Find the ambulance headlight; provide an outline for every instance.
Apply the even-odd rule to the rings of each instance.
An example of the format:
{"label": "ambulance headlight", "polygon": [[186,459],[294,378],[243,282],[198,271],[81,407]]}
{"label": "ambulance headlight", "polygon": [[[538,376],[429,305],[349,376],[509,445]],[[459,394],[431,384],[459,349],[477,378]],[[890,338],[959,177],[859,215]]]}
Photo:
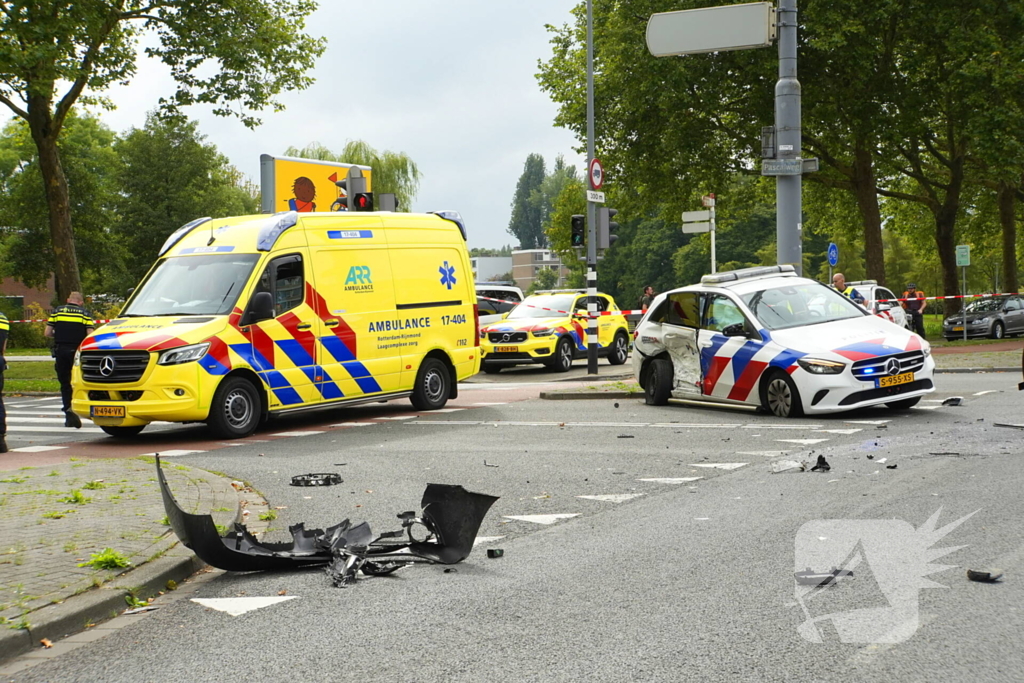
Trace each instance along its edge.
{"label": "ambulance headlight", "polygon": [[209,342],[179,347],[167,350],[161,353],[157,362],[160,365],[174,365],[197,361],[205,356],[210,346]]}
{"label": "ambulance headlight", "polygon": [[73,363],[74,367],[79,367],[80,365],[80,358],[81,354],[80,350],[76,350]]}
{"label": "ambulance headlight", "polygon": [[800,358],[797,362],[801,368],[812,374],[820,375],[839,374],[847,367],[844,363],[824,359],[804,358]]}
{"label": "ambulance headlight", "polygon": [[553,329],[549,327],[537,327],[532,329],[532,334],[536,337],[542,337],[549,336],[553,333]]}

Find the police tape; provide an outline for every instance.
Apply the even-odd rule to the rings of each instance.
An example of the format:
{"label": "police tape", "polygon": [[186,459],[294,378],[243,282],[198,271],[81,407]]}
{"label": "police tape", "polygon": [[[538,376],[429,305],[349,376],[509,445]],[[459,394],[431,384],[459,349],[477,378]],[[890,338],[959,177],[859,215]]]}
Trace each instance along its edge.
{"label": "police tape", "polygon": [[[477,299],[499,303],[512,304],[516,306],[523,306],[540,310],[567,315],[572,312],[561,310],[548,308],[525,303],[493,298],[478,296]],[[641,314],[645,313],[648,309],[638,309],[636,310],[623,310],[605,311],[597,312],[596,316],[625,315]]]}
{"label": "police tape", "polygon": [[912,297],[888,299],[880,299],[874,300],[878,302],[907,301],[918,300],[939,300],[950,299],[973,298],[978,298],[1004,296],[1015,296],[1021,294],[1018,292],[1013,293],[990,293],[959,295],[939,296],[927,297]]}

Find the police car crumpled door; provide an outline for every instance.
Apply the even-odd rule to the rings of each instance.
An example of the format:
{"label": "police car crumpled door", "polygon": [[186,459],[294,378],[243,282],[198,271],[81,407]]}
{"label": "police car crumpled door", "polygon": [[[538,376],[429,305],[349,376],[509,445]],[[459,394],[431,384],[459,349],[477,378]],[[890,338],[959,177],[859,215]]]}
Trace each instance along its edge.
{"label": "police car crumpled door", "polygon": [[697,292],[680,292],[670,295],[665,303],[666,307],[663,315],[662,330],[663,345],[671,357],[673,368],[673,385],[672,394],[677,397],[700,396],[701,369],[699,348],[697,340],[700,317],[701,294]]}

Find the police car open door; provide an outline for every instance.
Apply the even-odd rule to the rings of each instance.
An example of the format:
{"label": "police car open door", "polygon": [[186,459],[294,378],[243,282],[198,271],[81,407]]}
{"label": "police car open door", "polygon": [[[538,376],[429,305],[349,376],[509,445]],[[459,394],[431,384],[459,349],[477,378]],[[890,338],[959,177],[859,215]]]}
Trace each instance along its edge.
{"label": "police car open door", "polygon": [[696,292],[679,292],[668,296],[661,311],[662,342],[672,361],[673,369],[673,379],[672,396],[679,398],[700,396],[701,367],[698,343],[698,333],[700,321],[702,293]]}

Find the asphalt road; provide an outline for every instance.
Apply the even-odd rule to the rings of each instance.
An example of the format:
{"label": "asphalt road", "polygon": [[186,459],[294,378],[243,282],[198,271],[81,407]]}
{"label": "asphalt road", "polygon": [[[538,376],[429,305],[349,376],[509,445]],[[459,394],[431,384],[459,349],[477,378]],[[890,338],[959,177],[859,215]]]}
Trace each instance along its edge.
{"label": "asphalt road", "polygon": [[[395,513],[416,508],[426,482],[455,483],[500,497],[479,532],[506,556],[489,560],[480,548],[453,572],[422,565],[337,590],[320,571],[205,575],[189,594],[175,593],[158,609],[116,634],[18,674],[13,681],[181,681],[268,678],[411,681],[834,680],[1020,680],[1024,550],[1020,431],[993,424],[1024,422],[1016,374],[942,375],[930,401],[902,414],[879,408],[816,419],[781,420],[744,410],[683,404],[652,408],[637,400],[546,401],[473,399],[471,407],[451,413],[381,415],[363,427],[342,427],[180,456],[183,462],[249,480],[279,511],[277,539],[295,522],[322,527],[349,517],[383,531],[397,528]],[[854,578],[809,595],[795,584],[794,572],[816,561],[815,571],[855,565]],[[193,602],[192,598],[292,598],[236,616]],[[287,485],[293,474],[336,470],[346,480],[339,486],[311,490]],[[831,465],[830,472],[771,472],[771,463],[786,459],[814,461],[820,453]],[[970,583],[965,568],[994,566],[1007,570],[1001,584]],[[857,541],[845,559],[821,551],[840,539]],[[572,515],[549,525],[510,518],[525,515]],[[963,407],[941,406],[941,398],[965,396]],[[888,619],[899,626],[888,634],[871,630]],[[954,549],[943,557],[927,548]],[[955,528],[942,528],[974,513]]]}

